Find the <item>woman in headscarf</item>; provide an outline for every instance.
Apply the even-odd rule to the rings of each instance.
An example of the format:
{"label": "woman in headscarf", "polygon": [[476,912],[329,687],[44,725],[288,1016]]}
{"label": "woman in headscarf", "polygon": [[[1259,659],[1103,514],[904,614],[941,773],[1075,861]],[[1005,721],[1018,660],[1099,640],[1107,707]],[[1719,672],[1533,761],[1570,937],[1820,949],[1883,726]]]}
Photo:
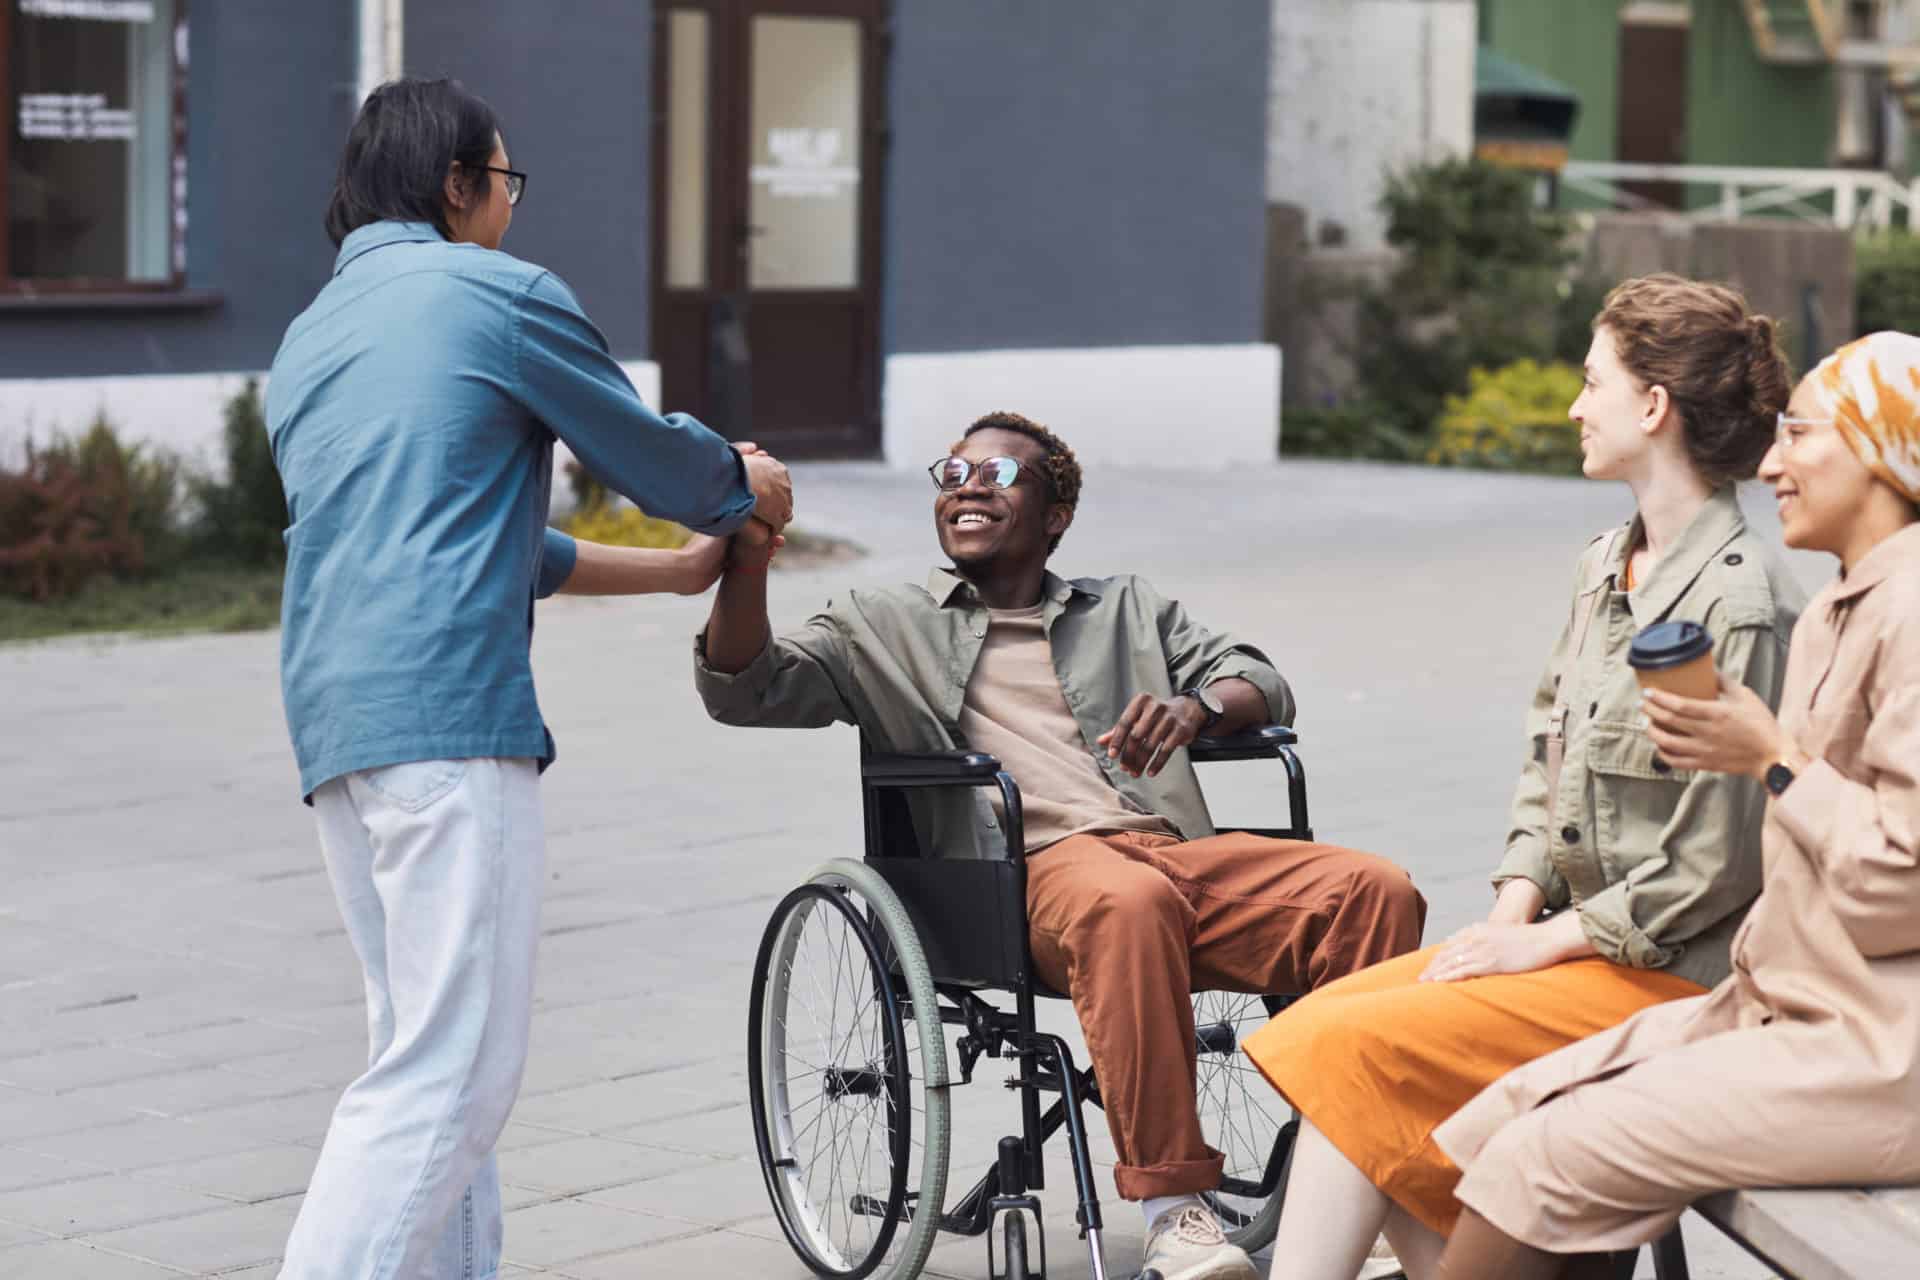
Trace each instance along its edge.
{"label": "woman in headscarf", "polygon": [[1712,1192],[1750,1186],[1887,1184],[1920,1180],[1920,337],[1881,332],[1840,349],[1798,386],[1759,474],[1774,487],[1787,545],[1834,554],[1840,573],[1809,605],[1794,632],[1778,720],[1753,692],[1727,680],[1713,701],[1648,693],[1649,734],[1672,767],[1760,779],[1771,794],[1763,836],[1764,888],[1733,945],[1733,974],[1707,995],[1654,1006],[1616,1028],[1518,1069],[1492,1085],[1436,1131],[1435,1140],[1464,1172],[1455,1193],[1465,1207],[1440,1263],[1441,1277],[1528,1280],[1604,1274],[1588,1255],[1637,1246],[1666,1232],[1690,1203]]}

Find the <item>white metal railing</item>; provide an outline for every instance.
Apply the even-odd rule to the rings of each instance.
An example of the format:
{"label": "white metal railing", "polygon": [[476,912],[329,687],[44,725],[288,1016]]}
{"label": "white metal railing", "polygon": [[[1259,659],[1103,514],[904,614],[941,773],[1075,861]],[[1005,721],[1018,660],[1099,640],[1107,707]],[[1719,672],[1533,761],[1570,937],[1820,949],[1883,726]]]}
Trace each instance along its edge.
{"label": "white metal railing", "polygon": [[[1621,163],[1576,161],[1567,163],[1560,175],[1565,188],[1630,208],[1665,209],[1665,205],[1622,187],[1628,183],[1670,183],[1719,189],[1715,203],[1674,211],[1699,220],[1734,220],[1753,213],[1777,211],[1820,225],[1883,230],[1895,224],[1895,210],[1903,212],[1905,225],[1920,227],[1920,177],[1905,183],[1882,171],[1858,169],[1806,169]],[[1831,198],[1830,209],[1811,202],[1822,196]]]}

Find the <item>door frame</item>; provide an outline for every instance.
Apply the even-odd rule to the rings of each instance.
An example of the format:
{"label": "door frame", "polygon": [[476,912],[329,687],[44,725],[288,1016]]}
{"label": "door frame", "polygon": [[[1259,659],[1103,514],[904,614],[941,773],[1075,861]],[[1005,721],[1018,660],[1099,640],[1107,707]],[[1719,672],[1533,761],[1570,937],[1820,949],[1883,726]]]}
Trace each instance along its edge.
{"label": "door frame", "polygon": [[[881,454],[881,387],[884,365],[882,312],[887,161],[890,142],[888,77],[893,31],[893,0],[655,0],[652,16],[649,242],[650,353],[661,368],[663,410],[678,407],[665,403],[664,330],[674,309],[684,310],[691,294],[705,313],[728,297],[745,298],[749,291],[732,234],[720,234],[722,216],[732,210],[746,226],[750,199],[751,17],[762,15],[856,19],[862,27],[861,174],[858,263],[862,317],[859,327],[857,419],[841,430],[779,432],[764,442],[790,457],[878,458]],[[669,290],[666,280],[667,253],[669,14],[678,9],[708,14],[708,81],[706,287],[701,290]],[[794,290],[777,295],[799,303],[818,296],[844,297],[847,291]],[[729,85],[724,75],[736,68],[738,79]]]}

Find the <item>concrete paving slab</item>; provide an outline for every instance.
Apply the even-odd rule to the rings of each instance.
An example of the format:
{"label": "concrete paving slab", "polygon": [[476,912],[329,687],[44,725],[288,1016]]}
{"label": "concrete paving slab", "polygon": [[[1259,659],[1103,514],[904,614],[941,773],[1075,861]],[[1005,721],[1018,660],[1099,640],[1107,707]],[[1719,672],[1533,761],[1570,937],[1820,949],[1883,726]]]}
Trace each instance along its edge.
{"label": "concrete paving slab", "polygon": [[506,1217],[506,1251],[509,1261],[553,1268],[619,1252],[644,1243],[685,1233],[687,1224],[669,1219],[628,1212],[579,1200],[559,1200],[511,1212]]}
{"label": "concrete paving slab", "polygon": [[90,1244],[195,1275],[207,1275],[277,1260],[298,1212],[300,1197],[295,1196],[254,1205],[228,1207],[195,1216],[147,1224],[90,1237]]}
{"label": "concrete paving slab", "polygon": [[501,1179],[523,1187],[564,1195],[582,1194],[661,1175],[686,1167],[688,1156],[659,1147],[592,1137],[582,1137],[500,1154]]}
{"label": "concrete paving slab", "polygon": [[27,1226],[59,1237],[85,1235],[222,1208],[226,1202],[211,1195],[123,1175],[100,1176],[0,1194],[0,1221]]}
{"label": "concrete paving slab", "polygon": [[0,1251],[0,1280],[121,1280],[159,1280],[183,1275],[181,1271],[151,1262],[124,1256],[78,1241],[55,1241],[19,1249]]}

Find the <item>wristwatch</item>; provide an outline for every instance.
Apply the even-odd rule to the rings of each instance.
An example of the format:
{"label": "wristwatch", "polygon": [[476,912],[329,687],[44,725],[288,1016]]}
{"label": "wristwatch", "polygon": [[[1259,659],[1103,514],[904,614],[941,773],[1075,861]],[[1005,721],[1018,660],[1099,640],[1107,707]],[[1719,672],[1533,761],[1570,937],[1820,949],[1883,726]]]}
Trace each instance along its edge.
{"label": "wristwatch", "polygon": [[1225,715],[1225,709],[1222,702],[1204,688],[1197,687],[1184,690],[1180,696],[1193,698],[1204,710],[1207,717],[1197,732],[1203,736],[1214,727]]}
{"label": "wristwatch", "polygon": [[1795,773],[1783,762],[1776,762],[1768,767],[1764,776],[1764,782],[1770,793],[1776,797],[1782,795],[1795,778]]}

